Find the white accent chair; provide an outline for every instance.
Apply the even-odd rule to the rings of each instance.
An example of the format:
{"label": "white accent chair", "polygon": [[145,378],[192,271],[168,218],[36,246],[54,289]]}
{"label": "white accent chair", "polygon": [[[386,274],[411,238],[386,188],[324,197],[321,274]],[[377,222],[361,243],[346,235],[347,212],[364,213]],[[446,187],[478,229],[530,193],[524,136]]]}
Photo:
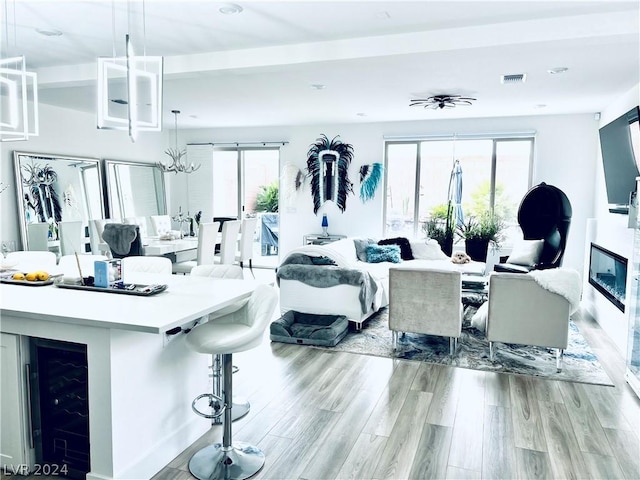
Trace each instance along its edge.
{"label": "white accent chair", "polygon": [[48,251],[49,247],[48,241],[49,227],[48,223],[41,222],[39,223],[31,223],[27,225],[28,249],[30,251]]}
{"label": "white accent chair", "polygon": [[486,325],[486,337],[489,342],[491,360],[495,358],[494,342],[530,345],[552,348],[556,348],[556,367],[561,372],[563,351],[567,346],[571,307],[567,298],[542,288],[530,275],[518,273],[492,272],[489,282],[489,290],[488,311]]}
{"label": "white accent chair", "polygon": [[83,225],[82,221],[63,221],[58,223],[58,229],[60,244],[60,255],[63,256],[84,253],[83,244],[84,235],[83,234]]}
{"label": "white accent chair", "polygon": [[80,273],[78,271],[78,264],[79,262],[82,275],[82,277],[94,276],[94,262],[97,261],[107,260],[109,258],[104,255],[96,255],[82,254],[77,256],[77,260],[75,254],[68,255],[63,255],[58,262],[58,271],[65,276],[76,277],[80,277]]}
{"label": "white accent chair", "polygon": [[218,236],[219,222],[212,222],[208,223],[201,223],[198,230],[197,249],[197,256],[195,261],[191,260],[174,263],[172,269],[173,273],[179,273],[186,274],[190,273],[195,266],[202,265],[213,265],[215,256],[215,246]]}
{"label": "white accent chair", "polygon": [[128,272],[157,273],[168,274],[172,274],[172,263],[169,258],[156,256],[128,256],[123,258],[122,259],[122,268],[123,276]]}
{"label": "white accent chair", "polygon": [[222,234],[220,250],[220,255],[215,257],[215,262],[219,264],[232,264],[235,262],[238,238],[242,222],[241,220],[228,220],[223,223],[222,230]]}
{"label": "white accent chair", "polygon": [[172,223],[170,215],[152,215],[150,218],[154,233],[153,234],[157,236],[161,236],[168,233],[172,231]]}
{"label": "white accent chair", "polygon": [[127,224],[138,225],[139,229],[139,234],[142,239],[149,237],[148,232],[147,217],[128,217],[123,220],[123,223]]}
{"label": "white accent chair", "polygon": [[51,273],[56,271],[57,265],[57,259],[55,253],[48,251],[13,251],[15,252],[10,252],[6,255],[5,262],[8,265],[13,265],[12,268],[27,273],[32,271],[41,270]]}
{"label": "white accent chair", "polygon": [[253,249],[255,230],[257,225],[258,217],[248,218],[243,219],[240,234],[240,239],[238,243],[238,252],[235,259],[238,261],[241,268],[244,268],[244,262],[249,261],[249,268],[252,275],[255,278],[252,268]]}
{"label": "white accent chair", "polygon": [[186,344],[194,351],[214,356],[222,354],[223,372],[223,399],[209,393],[198,396],[192,403],[194,411],[205,418],[212,418],[211,414],[202,412],[197,409],[197,400],[208,397],[210,405],[222,402],[222,409],[217,415],[224,415],[222,443],[211,444],[195,453],[189,461],[189,469],[192,475],[201,480],[208,479],[245,479],[257,473],[264,465],[265,455],[258,447],[242,442],[233,442],[232,437],[232,354],[248,350],[258,346],[263,340],[265,330],[273,318],[278,298],[276,290],[272,287],[262,284],[257,286],[249,299],[238,309],[224,316],[196,327],[186,335]]}
{"label": "white accent chair", "polygon": [[461,273],[457,271],[423,267],[391,267],[389,271],[389,327],[392,331],[394,349],[397,348],[398,332],[406,332],[449,337],[450,355],[454,355],[462,328],[463,308],[461,296]]}

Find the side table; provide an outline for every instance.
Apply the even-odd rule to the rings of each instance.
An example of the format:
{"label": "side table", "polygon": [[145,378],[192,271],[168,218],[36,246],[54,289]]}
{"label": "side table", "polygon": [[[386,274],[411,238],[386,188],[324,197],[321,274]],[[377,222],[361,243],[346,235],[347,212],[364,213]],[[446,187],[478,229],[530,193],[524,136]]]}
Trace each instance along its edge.
{"label": "side table", "polygon": [[303,236],[303,245],[322,245],[331,243],[347,237],[344,235],[333,235],[311,234],[307,234]]}

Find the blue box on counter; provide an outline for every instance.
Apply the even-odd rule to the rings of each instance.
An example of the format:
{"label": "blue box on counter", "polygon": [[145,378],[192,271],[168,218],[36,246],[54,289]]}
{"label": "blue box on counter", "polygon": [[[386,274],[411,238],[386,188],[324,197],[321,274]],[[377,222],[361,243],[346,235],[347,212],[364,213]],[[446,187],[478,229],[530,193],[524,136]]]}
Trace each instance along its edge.
{"label": "blue box on counter", "polygon": [[105,288],[111,287],[122,282],[122,268],[120,259],[112,259],[114,260],[96,261],[94,263],[94,286]]}

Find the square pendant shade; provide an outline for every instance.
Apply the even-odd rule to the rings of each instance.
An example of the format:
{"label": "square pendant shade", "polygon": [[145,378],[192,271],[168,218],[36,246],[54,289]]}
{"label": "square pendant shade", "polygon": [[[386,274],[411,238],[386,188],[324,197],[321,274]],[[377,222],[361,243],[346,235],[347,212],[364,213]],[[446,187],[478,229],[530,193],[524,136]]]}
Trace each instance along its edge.
{"label": "square pendant shade", "polygon": [[127,130],[134,142],[138,131],[162,131],[162,123],[163,57],[136,56],[128,34],[126,38],[127,48],[127,55],[123,57],[98,57],[97,110],[98,114],[97,125],[98,129]]}
{"label": "square pendant shade", "polygon": [[26,140],[31,136],[39,135],[37,74],[26,71],[26,62],[24,56],[0,59],[0,141],[9,141]]}

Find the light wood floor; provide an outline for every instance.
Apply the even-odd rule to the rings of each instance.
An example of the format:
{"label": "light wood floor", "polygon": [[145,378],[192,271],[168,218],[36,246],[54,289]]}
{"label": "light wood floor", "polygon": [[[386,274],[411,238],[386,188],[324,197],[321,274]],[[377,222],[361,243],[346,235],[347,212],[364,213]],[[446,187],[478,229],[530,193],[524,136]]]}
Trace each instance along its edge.
{"label": "light wood floor", "polygon": [[[234,377],[234,391],[251,400],[252,408],[248,416],[234,423],[234,439],[254,443],[266,452],[266,464],[254,479],[431,479],[496,478],[505,479],[554,478],[640,479],[640,402],[624,381],[624,361],[606,335],[592,319],[579,318],[576,322],[615,384],[615,388],[485,372],[315,349],[310,347],[265,342],[260,348],[234,356],[234,363],[242,369]],[[190,479],[188,460],[192,454],[207,443],[221,441],[221,427],[216,426],[157,474],[153,480]]]}

